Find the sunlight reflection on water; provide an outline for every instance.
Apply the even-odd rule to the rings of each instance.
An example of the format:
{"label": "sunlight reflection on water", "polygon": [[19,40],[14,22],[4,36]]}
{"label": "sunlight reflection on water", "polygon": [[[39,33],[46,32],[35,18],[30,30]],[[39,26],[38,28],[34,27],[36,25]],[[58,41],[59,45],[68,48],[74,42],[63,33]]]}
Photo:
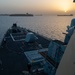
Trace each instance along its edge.
{"label": "sunlight reflection on water", "polygon": [[62,41],[64,40],[65,35],[62,34],[62,32],[66,32],[66,26],[69,25],[70,25],[72,17],[73,18],[75,17],[73,16],[64,16],[66,17],[62,16],[58,17],[60,16],[41,16],[27,17],[14,17],[4,16],[0,16],[0,41],[3,37],[3,35],[7,30],[7,29],[11,27],[13,23],[17,23],[19,27],[20,26],[21,26],[31,30],[35,32],[37,32],[42,35],[49,38],[54,39],[58,39]]}

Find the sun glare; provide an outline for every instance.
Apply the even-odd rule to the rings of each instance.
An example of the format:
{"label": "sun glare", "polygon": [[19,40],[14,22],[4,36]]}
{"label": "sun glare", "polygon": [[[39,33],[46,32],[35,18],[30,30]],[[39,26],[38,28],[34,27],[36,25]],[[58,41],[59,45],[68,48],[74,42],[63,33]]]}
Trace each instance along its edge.
{"label": "sun glare", "polygon": [[65,12],[69,11],[71,8],[71,6],[70,1],[66,0],[60,0],[59,5],[60,10],[64,11]]}
{"label": "sun glare", "polygon": [[65,12],[67,12],[66,9]]}

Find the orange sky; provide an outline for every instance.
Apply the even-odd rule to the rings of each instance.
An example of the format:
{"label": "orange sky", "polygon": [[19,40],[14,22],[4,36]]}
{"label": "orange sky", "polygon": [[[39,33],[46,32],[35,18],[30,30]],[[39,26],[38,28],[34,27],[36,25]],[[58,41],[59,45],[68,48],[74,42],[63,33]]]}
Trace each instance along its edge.
{"label": "orange sky", "polygon": [[9,13],[19,13],[32,12],[40,12],[38,13],[43,12],[57,13],[61,12],[62,13],[66,13],[64,12],[69,13],[75,13],[75,3],[73,3],[73,0],[0,0],[0,12],[2,12],[6,13],[4,12]]}

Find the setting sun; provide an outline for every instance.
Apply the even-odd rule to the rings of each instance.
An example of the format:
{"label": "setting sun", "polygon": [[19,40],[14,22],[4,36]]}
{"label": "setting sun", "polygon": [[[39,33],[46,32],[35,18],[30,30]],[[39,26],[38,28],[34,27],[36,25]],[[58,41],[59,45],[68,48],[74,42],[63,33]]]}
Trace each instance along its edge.
{"label": "setting sun", "polygon": [[71,4],[70,0],[59,0],[58,5],[59,10],[63,11],[64,12],[70,11],[71,9],[72,4]]}
{"label": "setting sun", "polygon": [[56,14],[61,12],[62,13],[67,12],[68,13],[72,11],[74,14],[75,8],[75,3],[74,5],[73,1],[69,0],[46,0],[48,1],[44,0],[0,0],[0,13],[24,13],[28,12],[35,13],[42,13],[46,12],[52,14]]}
{"label": "setting sun", "polygon": [[67,12],[66,9],[65,12]]}

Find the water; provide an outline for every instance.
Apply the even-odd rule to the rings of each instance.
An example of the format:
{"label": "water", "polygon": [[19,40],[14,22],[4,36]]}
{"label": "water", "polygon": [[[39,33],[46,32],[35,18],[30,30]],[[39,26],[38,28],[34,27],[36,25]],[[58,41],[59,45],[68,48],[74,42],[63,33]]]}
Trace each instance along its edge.
{"label": "water", "polygon": [[7,29],[11,27],[13,23],[17,23],[18,25],[19,26],[24,27],[38,33],[48,38],[54,39],[58,39],[62,41],[63,41],[65,36],[66,35],[62,34],[62,32],[66,32],[66,26],[69,25],[70,25],[72,17],[73,18],[75,17],[73,16],[41,16],[27,17],[16,17],[4,16],[0,16],[0,42],[2,40],[3,36],[7,30]]}

